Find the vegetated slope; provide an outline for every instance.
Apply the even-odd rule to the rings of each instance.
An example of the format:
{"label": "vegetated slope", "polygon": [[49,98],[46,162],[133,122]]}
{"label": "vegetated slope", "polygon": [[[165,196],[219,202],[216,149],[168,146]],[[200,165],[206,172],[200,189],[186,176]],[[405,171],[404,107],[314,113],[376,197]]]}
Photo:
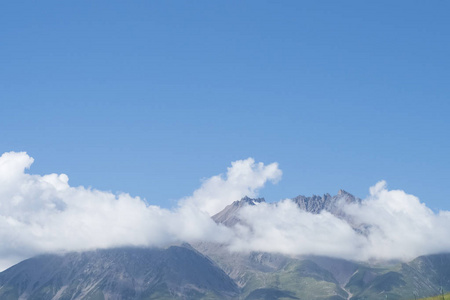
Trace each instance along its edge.
{"label": "vegetated slope", "polygon": [[445,291],[450,291],[450,254],[437,254],[419,257],[408,263],[400,263],[390,267],[378,268],[373,267],[360,269],[353,275],[346,287],[351,292],[355,295],[352,299],[384,299],[376,295],[388,296],[388,299],[413,299],[416,297],[424,297],[439,294],[441,288]]}
{"label": "vegetated slope", "polygon": [[238,297],[238,289],[235,283],[219,268],[210,260],[193,249],[187,246],[179,247],[173,246],[167,249],[155,249],[125,248],[93,251],[80,253],[72,253],[64,255],[44,255],[26,260],[0,273],[0,299],[140,299],[232,299]]}
{"label": "vegetated slope", "polygon": [[450,293],[446,294],[445,293],[444,297],[441,295],[430,297],[418,299],[419,300],[450,300]]}

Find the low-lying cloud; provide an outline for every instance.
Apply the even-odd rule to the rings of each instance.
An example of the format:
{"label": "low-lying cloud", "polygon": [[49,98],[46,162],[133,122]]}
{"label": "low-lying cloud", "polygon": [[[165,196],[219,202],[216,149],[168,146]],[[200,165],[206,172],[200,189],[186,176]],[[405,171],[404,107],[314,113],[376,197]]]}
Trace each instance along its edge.
{"label": "low-lying cloud", "polygon": [[316,214],[309,213],[300,209],[295,203],[288,199],[277,203],[262,203],[255,206],[248,206],[240,211],[240,217],[247,224],[243,225],[237,225],[234,231],[236,235],[231,247],[236,251],[262,251],[275,252],[293,255],[309,254],[329,256],[355,260],[409,260],[421,255],[450,251],[450,212],[442,211],[436,214],[416,197],[399,190],[387,190],[385,181],[381,181],[374,186],[370,188],[371,195],[363,201],[351,203],[341,202],[340,209],[345,214],[345,218],[340,218],[326,211]]}
{"label": "low-lying cloud", "polygon": [[[265,251],[294,255],[313,254],[361,260],[378,259],[410,259],[419,255],[446,251],[450,250],[450,211],[434,213],[415,197],[398,190],[389,191],[383,181],[370,188],[371,195],[360,203],[342,203],[341,209],[351,221],[353,227],[346,221],[328,212],[313,214],[303,211],[292,201],[285,200],[275,204],[263,203],[241,209],[239,217],[244,221],[231,228],[215,223],[210,217],[234,201],[246,196],[255,197],[260,189],[268,182],[276,183],[283,174],[276,163],[269,164],[257,163],[251,158],[234,162],[224,175],[217,175],[203,181],[202,185],[192,195],[181,200],[175,209],[166,209],[148,204],[140,198],[82,187],[71,187],[66,174],[33,175],[25,172],[34,161],[25,153],[8,152],[0,156],[0,265],[1,270],[20,260],[40,253],[74,251],[123,246],[152,246],[163,247],[174,243],[206,241],[224,244],[232,251]],[[362,226],[366,229],[364,233],[354,230],[354,226]]]}

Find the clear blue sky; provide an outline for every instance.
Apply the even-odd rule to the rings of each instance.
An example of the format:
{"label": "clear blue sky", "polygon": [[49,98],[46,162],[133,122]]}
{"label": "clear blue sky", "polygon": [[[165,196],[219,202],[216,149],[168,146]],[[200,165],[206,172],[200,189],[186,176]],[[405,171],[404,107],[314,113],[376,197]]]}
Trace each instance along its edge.
{"label": "clear blue sky", "polygon": [[335,193],[342,188],[360,197],[366,197],[370,186],[384,178],[392,189],[402,189],[419,197],[433,209],[450,209],[450,140],[450,1],[428,1],[227,1],[4,1],[0,5],[0,151],[27,151],[35,160],[30,172],[38,174],[67,173],[73,186],[81,185],[144,197],[151,203],[169,207],[198,187],[202,178],[225,172],[231,161],[252,157],[265,163],[278,162],[284,174],[278,185],[265,187],[260,194],[270,201],[305,194]]}

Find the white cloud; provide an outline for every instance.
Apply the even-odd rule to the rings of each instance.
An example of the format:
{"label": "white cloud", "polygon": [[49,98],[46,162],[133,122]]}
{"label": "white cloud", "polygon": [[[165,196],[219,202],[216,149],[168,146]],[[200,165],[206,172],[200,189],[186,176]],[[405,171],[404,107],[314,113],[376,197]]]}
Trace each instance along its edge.
{"label": "white cloud", "polygon": [[294,203],[288,199],[275,204],[262,203],[256,206],[248,206],[241,210],[240,217],[245,224],[236,226],[236,238],[231,242],[230,249],[236,251],[259,251],[274,252],[291,255],[306,255],[310,254],[349,258],[353,258],[356,250],[364,245],[364,238],[356,234],[348,223],[324,211],[319,214],[313,214],[302,210]]}
{"label": "white cloud", "polygon": [[240,211],[240,217],[242,224],[236,226],[235,231],[236,235],[230,246],[233,251],[260,251],[275,252],[293,255],[323,255],[347,259],[366,260],[389,260],[394,259],[407,260],[412,259],[420,255],[450,251],[450,212],[442,212],[435,214],[415,197],[400,190],[387,190],[385,181],[381,181],[374,186],[370,188],[371,196],[360,203],[348,203],[344,201],[339,203],[341,209],[356,227],[363,226],[367,229],[364,234],[353,229],[348,221],[322,210],[321,214],[313,214],[300,210],[296,204],[288,199],[276,204],[261,204],[257,206],[248,206]]}
{"label": "white cloud", "polygon": [[416,197],[408,194],[400,190],[388,190],[383,180],[370,189],[371,196],[360,204],[347,205],[346,212],[358,223],[364,223],[369,225],[368,244],[365,249],[363,258],[369,258],[373,257],[383,259],[410,259],[423,254],[436,253],[450,251],[450,216],[448,212],[443,212],[436,214]]}
{"label": "white cloud", "polygon": [[205,180],[200,188],[195,191],[192,196],[181,201],[181,205],[192,205],[207,213],[211,216],[219,212],[225,207],[233,202],[245,196],[251,197],[255,197],[259,189],[263,187],[268,180],[276,184],[281,178],[282,173],[277,163],[273,163],[266,166],[262,163],[255,163],[254,159],[249,158],[233,162],[231,167],[229,167],[226,176],[220,175],[214,176]]}
{"label": "white cloud", "polygon": [[70,187],[66,174],[34,175],[27,174],[23,171],[34,162],[27,154],[10,152],[0,156],[0,241],[1,269],[15,262],[39,253],[81,250],[129,245],[144,246],[164,246],[172,243],[202,239],[222,241],[222,238],[227,236],[227,229],[214,223],[207,214],[189,207],[181,207],[173,211],[154,206],[149,206],[139,198],[125,194],[115,195],[111,193],[82,187]]}
{"label": "white cloud", "polygon": [[24,172],[34,161],[25,153],[10,152],[0,156],[0,250],[0,269],[25,258],[44,252],[74,251],[130,245],[143,246],[164,246],[180,242],[210,241],[227,245],[233,251],[262,251],[282,253],[291,255],[314,254],[361,260],[376,259],[409,259],[419,255],[450,251],[450,212],[434,213],[416,197],[399,190],[387,190],[385,182],[380,182],[370,189],[371,195],[360,203],[340,203],[342,211],[352,219],[352,224],[363,225],[368,228],[365,235],[357,232],[344,220],[326,212],[315,215],[301,210],[290,199],[274,204],[262,203],[256,206],[249,206],[242,209],[239,216],[244,222],[231,229],[214,223],[210,216],[234,201],[246,195],[254,198],[265,183],[278,181],[282,174],[276,163],[265,165],[250,159],[233,162],[225,175],[217,175],[205,180],[192,196],[181,200],[177,209],[170,210],[148,205],[138,197],[122,194],[116,195],[108,192],[82,187],[71,187],[66,174],[31,175]]}

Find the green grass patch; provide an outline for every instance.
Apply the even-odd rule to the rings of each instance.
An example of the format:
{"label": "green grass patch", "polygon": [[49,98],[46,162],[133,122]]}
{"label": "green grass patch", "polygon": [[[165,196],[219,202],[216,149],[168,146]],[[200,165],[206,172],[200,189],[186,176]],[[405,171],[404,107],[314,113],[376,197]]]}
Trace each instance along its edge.
{"label": "green grass patch", "polygon": [[[420,300],[443,300],[443,296],[442,295],[438,295],[438,296],[429,297],[425,298],[421,298]],[[450,293],[448,293],[444,295],[444,300],[450,300]]]}

